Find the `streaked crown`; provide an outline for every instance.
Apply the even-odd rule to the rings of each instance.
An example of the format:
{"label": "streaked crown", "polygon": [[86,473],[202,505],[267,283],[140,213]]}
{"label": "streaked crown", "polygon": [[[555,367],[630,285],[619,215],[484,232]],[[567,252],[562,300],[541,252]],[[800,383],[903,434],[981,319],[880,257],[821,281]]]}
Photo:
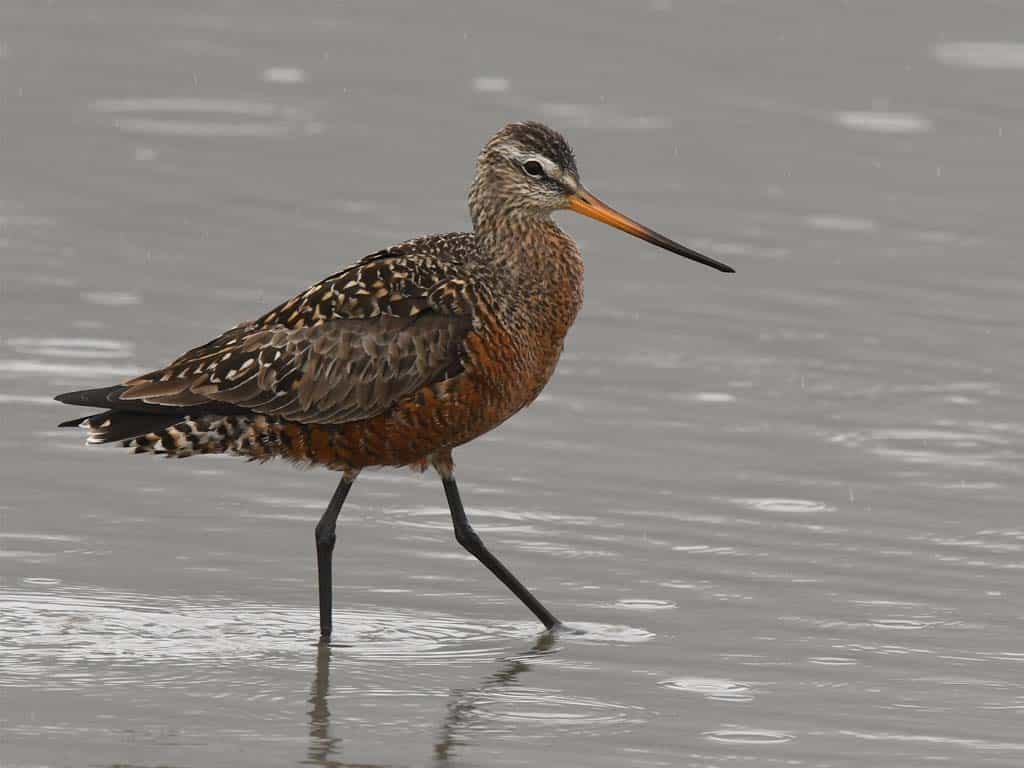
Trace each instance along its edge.
{"label": "streaked crown", "polygon": [[471,191],[471,207],[478,211],[487,208],[503,210],[505,215],[522,214],[545,214],[567,207],[567,198],[579,190],[578,167],[573,153],[562,134],[538,122],[522,122],[507,125],[488,141],[478,159],[476,178]]}

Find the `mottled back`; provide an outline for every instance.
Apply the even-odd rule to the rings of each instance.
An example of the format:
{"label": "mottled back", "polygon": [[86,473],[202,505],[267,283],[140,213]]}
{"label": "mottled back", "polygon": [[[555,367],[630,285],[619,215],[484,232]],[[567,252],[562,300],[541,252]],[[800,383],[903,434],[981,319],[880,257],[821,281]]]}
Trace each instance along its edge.
{"label": "mottled back", "polygon": [[365,258],[356,265],[323,280],[254,321],[237,326],[208,343],[185,353],[166,367],[128,381],[120,400],[181,407],[227,404],[303,423],[333,424],[372,417],[423,386],[456,375],[462,368],[463,342],[474,321],[458,251],[473,247],[472,235],[460,234],[433,238],[429,243],[414,240]]}

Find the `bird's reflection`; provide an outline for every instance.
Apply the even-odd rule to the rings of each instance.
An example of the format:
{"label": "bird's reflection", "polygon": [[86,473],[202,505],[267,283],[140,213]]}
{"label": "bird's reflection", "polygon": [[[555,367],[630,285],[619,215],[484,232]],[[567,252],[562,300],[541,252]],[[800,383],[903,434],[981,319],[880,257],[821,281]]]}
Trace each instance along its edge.
{"label": "bird's reflection", "polygon": [[317,646],[316,670],[309,700],[311,707],[309,711],[310,723],[309,731],[310,739],[307,763],[328,768],[341,768],[343,764],[333,759],[333,755],[340,752],[340,737],[333,737],[330,733],[330,713],[327,700],[329,688],[329,674],[331,650],[328,645],[322,644]]}
{"label": "bird's reflection", "polygon": [[[441,766],[447,764],[451,751],[461,743],[460,735],[472,722],[479,702],[496,689],[510,685],[523,672],[530,669],[529,659],[549,653],[556,639],[552,633],[544,633],[525,651],[504,660],[499,668],[473,688],[453,689],[433,752],[434,764]],[[331,646],[323,645],[317,648],[316,669],[309,700],[309,749],[304,764],[330,768],[383,768],[374,764],[350,763],[340,760],[343,738],[331,735],[330,711],[328,707]]]}
{"label": "bird's reflection", "polygon": [[546,631],[527,651],[505,660],[500,668],[476,687],[452,690],[446,716],[441,725],[439,737],[434,748],[434,757],[437,764],[442,765],[446,763],[452,749],[460,743],[460,735],[474,718],[478,703],[494,690],[510,685],[523,672],[530,669],[529,661],[531,657],[537,657],[549,652],[555,642],[555,634]]}

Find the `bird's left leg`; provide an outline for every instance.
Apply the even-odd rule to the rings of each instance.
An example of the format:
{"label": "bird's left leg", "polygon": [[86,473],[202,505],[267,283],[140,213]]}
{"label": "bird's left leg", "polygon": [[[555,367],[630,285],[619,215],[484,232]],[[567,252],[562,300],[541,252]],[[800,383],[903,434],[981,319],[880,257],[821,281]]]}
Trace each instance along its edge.
{"label": "bird's left leg", "polygon": [[453,523],[456,540],[511,590],[549,630],[556,629],[562,625],[558,620],[485,546],[483,542],[468,521],[453,474],[453,464],[450,451],[433,455],[431,462],[441,476]]}

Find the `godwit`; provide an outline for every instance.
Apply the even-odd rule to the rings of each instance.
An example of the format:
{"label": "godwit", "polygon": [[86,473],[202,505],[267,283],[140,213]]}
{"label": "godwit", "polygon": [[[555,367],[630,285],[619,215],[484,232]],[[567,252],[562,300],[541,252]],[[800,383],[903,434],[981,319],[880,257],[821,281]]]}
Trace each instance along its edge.
{"label": "godwit", "polygon": [[572,151],[560,133],[536,122],[507,125],[488,142],[479,156],[468,200],[474,231],[421,237],[378,252],[329,277],[253,321],[242,323],[202,346],[190,350],[165,367],[114,386],[58,395],[62,403],[107,409],[99,414],[62,423],[89,429],[88,443],[120,442],[137,453],[156,453],[174,457],[227,452],[262,461],[277,456],[342,472],[340,482],[315,529],[321,642],[328,643],[332,632],[332,562],[338,515],[354,480],[363,467],[432,465],[442,478],[457,541],[500,579],[550,631],[560,622],[487,548],[467,520],[453,473],[452,450],[499,425],[534,400],[551,377],[583,298],[583,264],[576,244],[549,218],[553,212],[568,208],[722,272],[735,270],[650,230],[606,205],[582,186]]}

